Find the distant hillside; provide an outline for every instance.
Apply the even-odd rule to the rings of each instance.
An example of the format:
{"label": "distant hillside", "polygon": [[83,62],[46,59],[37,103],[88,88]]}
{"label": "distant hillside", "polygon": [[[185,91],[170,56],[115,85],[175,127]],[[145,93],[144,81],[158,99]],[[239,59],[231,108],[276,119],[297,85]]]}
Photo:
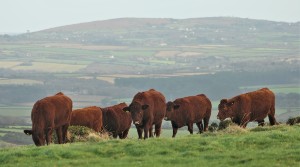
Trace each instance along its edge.
{"label": "distant hillside", "polygon": [[297,45],[299,41],[299,29],[300,23],[290,23],[248,19],[228,17],[213,17],[211,18],[175,19],[163,18],[124,18],[90,22],[64,26],[49,29],[24,35],[25,39],[54,41],[59,42],[63,41],[93,44],[120,45],[134,45],[155,46],[176,45],[206,44],[255,45],[267,43],[273,45],[282,45],[282,43],[287,42]]}

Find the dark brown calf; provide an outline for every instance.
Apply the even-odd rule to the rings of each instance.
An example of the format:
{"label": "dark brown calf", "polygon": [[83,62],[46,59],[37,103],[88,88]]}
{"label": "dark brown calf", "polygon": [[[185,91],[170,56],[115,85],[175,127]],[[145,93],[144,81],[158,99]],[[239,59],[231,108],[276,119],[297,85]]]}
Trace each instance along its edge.
{"label": "dark brown calf", "polygon": [[221,120],[221,121],[227,118],[231,118],[232,121],[236,123],[242,127],[246,127],[248,122],[257,121],[260,125],[264,125],[264,117],[268,116],[271,125],[277,124],[275,117],[275,97],[274,93],[267,88],[263,88],[256,91],[251,92],[239,95],[230,99],[222,99],[218,107],[219,111],[217,118]]}
{"label": "dark brown calf", "polygon": [[101,132],[103,129],[102,115],[102,111],[100,107],[92,106],[90,107],[83,108],[81,109],[77,109],[72,112],[71,116],[71,120],[70,125],[77,126],[85,126],[94,130],[97,132]]}
{"label": "dark brown calf", "polygon": [[104,108],[102,108],[103,114],[103,126],[105,130],[111,133],[115,139],[118,135],[120,139],[125,139],[127,136],[131,126],[132,120],[130,112],[125,112],[124,113],[123,108],[128,107],[126,103],[120,103],[120,104]]}
{"label": "dark brown calf", "polygon": [[[210,119],[212,106],[211,102],[205,95],[201,94],[202,95],[183,97],[185,98],[179,98],[172,102],[168,102],[167,105],[165,120],[170,120],[172,124],[173,132],[173,136],[171,137],[175,137],[178,129],[184,126],[188,126],[188,131],[189,129],[190,134],[193,134],[193,125],[195,122],[199,129],[200,134],[204,131],[202,130],[207,131],[208,127],[209,119]],[[202,120],[204,120],[204,129],[203,127]]]}

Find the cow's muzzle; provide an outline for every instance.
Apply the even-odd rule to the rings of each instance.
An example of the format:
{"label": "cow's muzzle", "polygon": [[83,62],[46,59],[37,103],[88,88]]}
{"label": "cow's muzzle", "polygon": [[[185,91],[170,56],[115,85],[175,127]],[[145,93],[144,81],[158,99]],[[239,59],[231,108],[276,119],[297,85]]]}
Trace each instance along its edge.
{"label": "cow's muzzle", "polygon": [[136,125],[140,125],[140,122],[139,121],[135,121],[134,124]]}

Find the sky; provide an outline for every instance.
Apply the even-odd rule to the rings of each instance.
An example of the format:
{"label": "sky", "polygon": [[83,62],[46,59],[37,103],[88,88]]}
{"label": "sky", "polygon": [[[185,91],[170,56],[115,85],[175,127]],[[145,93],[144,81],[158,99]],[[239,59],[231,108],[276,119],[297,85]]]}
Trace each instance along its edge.
{"label": "sky", "polygon": [[172,18],[177,19],[226,16],[224,17],[236,17],[267,20],[273,21],[296,22],[300,21],[300,0],[0,0],[0,33],[23,33],[28,31],[32,32],[45,29],[72,24],[94,21],[128,17],[143,18]]}

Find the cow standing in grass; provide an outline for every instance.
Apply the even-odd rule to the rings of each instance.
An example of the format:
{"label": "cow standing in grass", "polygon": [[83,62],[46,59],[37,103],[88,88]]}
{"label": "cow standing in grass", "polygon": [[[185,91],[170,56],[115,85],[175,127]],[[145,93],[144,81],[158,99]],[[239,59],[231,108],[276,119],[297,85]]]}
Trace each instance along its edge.
{"label": "cow standing in grass", "polygon": [[103,114],[103,126],[106,131],[111,133],[113,137],[113,138],[117,138],[119,136],[120,139],[125,139],[127,136],[131,126],[132,120],[130,112],[125,112],[124,113],[123,108],[128,107],[126,103],[121,103],[116,105],[104,108],[102,108]]}
{"label": "cow standing in grass", "polygon": [[41,146],[45,145],[45,140],[48,146],[51,142],[53,130],[56,130],[59,145],[66,142],[67,130],[69,126],[70,122],[70,118],[72,110],[72,100],[60,92],[55,95],[43,98],[44,99],[39,100],[34,104],[31,115],[32,125],[32,130],[24,130],[24,133],[28,135],[32,135],[33,140],[36,146]]}
{"label": "cow standing in grass", "polygon": [[144,130],[144,139],[148,138],[149,137],[153,137],[153,134],[152,129],[154,124],[155,126],[155,133],[157,137],[159,137],[161,132],[161,128],[163,117],[164,119],[166,108],[166,104],[165,106],[166,101],[164,95],[161,93],[153,89],[144,92],[140,92],[135,95],[131,103],[128,107],[123,108],[124,111],[129,111],[131,114],[133,122],[135,125],[138,133],[139,139],[142,139],[142,134]]}
{"label": "cow standing in grass", "polygon": [[217,117],[222,121],[227,118],[231,118],[233,122],[245,128],[249,122],[253,121],[257,121],[259,125],[264,125],[264,117],[268,116],[271,125],[277,124],[275,117],[275,96],[273,92],[267,88],[263,88],[256,91],[251,92],[239,95],[234,97],[230,99],[222,99],[218,107],[219,111]]}
{"label": "cow standing in grass", "polygon": [[[167,104],[165,120],[170,120],[172,124],[173,132],[173,136],[171,137],[175,137],[178,129],[184,126],[188,126],[188,130],[192,135],[193,133],[193,125],[195,122],[198,127],[200,133],[204,132],[202,131],[207,131],[208,127],[208,125],[211,114],[212,105],[210,100],[203,94],[200,95],[184,97],[185,98],[179,98],[172,102],[168,102]],[[203,126],[202,121],[203,119],[204,124],[204,128]]]}
{"label": "cow standing in grass", "polygon": [[85,126],[94,130],[97,132],[101,132],[103,130],[102,111],[100,107],[95,106],[91,106],[86,108],[78,109],[74,110],[71,115],[71,120],[70,125],[75,126]]}

